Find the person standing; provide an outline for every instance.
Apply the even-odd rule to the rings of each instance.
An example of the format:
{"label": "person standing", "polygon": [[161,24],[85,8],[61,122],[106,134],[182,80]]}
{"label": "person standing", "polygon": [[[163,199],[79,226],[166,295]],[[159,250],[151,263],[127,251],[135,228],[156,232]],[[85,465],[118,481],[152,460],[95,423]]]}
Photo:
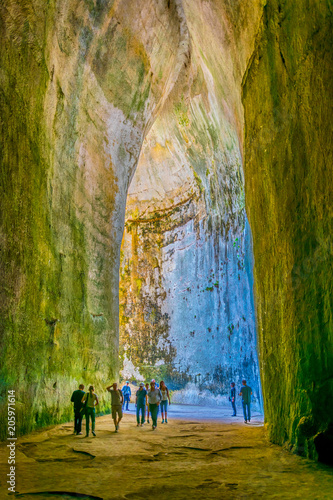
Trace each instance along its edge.
{"label": "person standing", "polygon": [[86,408],[85,412],[86,420],[86,434],[85,438],[89,436],[89,420],[91,417],[92,427],[92,432],[93,436],[96,436],[95,429],[95,406],[97,406],[99,402],[98,400],[98,396],[94,393],[94,387],[91,385],[89,388],[89,392],[84,395],[82,399],[82,403],[86,403]]}
{"label": "person standing", "polygon": [[161,423],[168,423],[167,417],[167,413],[168,401],[171,405],[170,400],[169,391],[167,387],[164,382],[165,381],[160,381],[160,390],[162,395],[162,399],[160,407],[161,407],[162,421]]}
{"label": "person standing", "polygon": [[146,411],[147,421],[148,425],[150,423],[149,418],[149,408],[148,397],[149,387],[149,383],[147,383],[145,384],[146,394],[147,392],[146,399]]}
{"label": "person standing", "polygon": [[145,412],[146,400],[147,392],[146,390],[143,382],[142,381],[139,385],[139,390],[137,390],[136,395],[136,410],[137,426],[139,426],[140,424],[140,411],[141,413],[141,426],[144,426],[143,425],[145,421]]}
{"label": "person standing", "polygon": [[157,422],[158,408],[160,403],[162,399],[162,395],[160,389],[156,388],[156,386],[155,381],[150,383],[150,389],[148,393],[148,397],[149,407],[152,419],[152,429],[155,430],[157,426]]}
{"label": "person standing", "polygon": [[246,381],[247,380],[242,380],[243,387],[241,389],[239,395],[242,396],[242,401],[244,417],[244,422],[246,423],[251,420],[251,414],[250,407],[252,391],[251,387],[247,386]]}
{"label": "person standing", "polygon": [[106,389],[111,395],[112,417],[115,427],[115,432],[117,433],[119,429],[119,424],[123,416],[122,409],[124,398],[122,390],[118,389],[117,383],[113,383],[113,384],[107,387]]}
{"label": "person standing", "polygon": [[71,400],[74,404],[74,434],[78,435],[82,435],[81,428],[82,424],[83,412],[82,413],[83,406],[82,399],[85,394],[84,389],[84,385],[80,383],[79,388],[79,389],[74,391],[72,395]]}
{"label": "person standing", "polygon": [[233,415],[231,416],[237,416],[236,407],[236,394],[235,383],[233,382],[232,381],[231,386],[229,401],[231,402],[233,411]]}
{"label": "person standing", "polygon": [[127,380],[126,385],[124,385],[122,389],[123,397],[123,410],[126,402],[126,411],[130,410],[129,409],[129,405],[131,394],[131,389],[129,385],[129,383]]}

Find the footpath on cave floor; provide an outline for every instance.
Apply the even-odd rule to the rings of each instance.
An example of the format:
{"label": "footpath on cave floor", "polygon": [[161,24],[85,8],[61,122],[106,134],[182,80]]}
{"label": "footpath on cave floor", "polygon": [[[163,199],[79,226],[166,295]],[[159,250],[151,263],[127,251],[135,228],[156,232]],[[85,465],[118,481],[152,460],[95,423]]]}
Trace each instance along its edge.
{"label": "footpath on cave floor", "polygon": [[96,419],[96,437],[74,436],[72,423],[63,424],[18,438],[16,449],[16,496],[7,493],[8,449],[3,442],[0,447],[1,498],[40,499],[71,499],[76,498],[114,500],[131,500],[278,499],[333,499],[333,473],[332,469],[292,454],[280,447],[268,442],[261,414],[254,413],[250,424],[244,424],[241,416],[232,419],[230,408],[171,405],[167,425],[161,423],[160,417],[155,432],[147,423],[137,428],[133,404],[120,424],[120,431],[116,435],[110,414]]}

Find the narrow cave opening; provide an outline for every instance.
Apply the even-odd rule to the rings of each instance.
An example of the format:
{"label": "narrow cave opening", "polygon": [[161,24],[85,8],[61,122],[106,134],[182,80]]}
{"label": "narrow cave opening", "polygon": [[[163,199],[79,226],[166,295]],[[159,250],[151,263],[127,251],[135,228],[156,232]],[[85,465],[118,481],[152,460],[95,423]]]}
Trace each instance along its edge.
{"label": "narrow cave opening", "polygon": [[[128,191],[120,264],[120,372],[123,378],[135,382],[163,379],[173,392],[173,400],[178,403],[219,405],[226,403],[231,381],[239,388],[244,377],[253,390],[254,407],[262,412],[262,404],[257,349],[253,291],[253,267],[251,234],[245,210],[243,177],[238,143],[225,144],[207,115],[198,135],[194,125],[198,124],[195,105],[189,105],[182,99],[157,120],[144,142],[138,166]],[[203,138],[206,143],[206,158],[201,154]],[[185,132],[191,143],[184,141]]]}

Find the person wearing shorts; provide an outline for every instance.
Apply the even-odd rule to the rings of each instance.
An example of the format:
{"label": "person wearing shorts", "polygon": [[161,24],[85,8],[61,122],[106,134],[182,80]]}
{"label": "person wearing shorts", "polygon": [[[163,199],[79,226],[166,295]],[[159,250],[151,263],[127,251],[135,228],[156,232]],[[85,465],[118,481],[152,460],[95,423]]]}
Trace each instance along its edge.
{"label": "person wearing shorts", "polygon": [[164,382],[165,381],[161,381],[160,384],[160,389],[162,396],[162,400],[160,406],[162,417],[162,424],[164,423],[168,423],[167,417],[167,413],[168,401],[171,405],[170,400],[169,391]]}
{"label": "person wearing shorts", "polygon": [[112,417],[115,427],[115,432],[117,433],[119,429],[119,424],[121,420],[123,415],[122,411],[122,407],[124,398],[123,394],[121,390],[117,388],[117,383],[113,383],[112,385],[107,387],[106,389],[111,395]]}

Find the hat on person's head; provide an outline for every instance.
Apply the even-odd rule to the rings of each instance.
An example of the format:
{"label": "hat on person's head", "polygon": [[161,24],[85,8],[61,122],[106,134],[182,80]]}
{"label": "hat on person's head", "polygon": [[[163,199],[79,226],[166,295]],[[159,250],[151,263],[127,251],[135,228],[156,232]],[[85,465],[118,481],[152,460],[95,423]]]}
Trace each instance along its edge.
{"label": "hat on person's head", "polygon": [[126,384],[129,384],[129,381],[126,381]]}
{"label": "hat on person's head", "polygon": [[142,381],[139,385],[140,387],[144,387],[144,383]]}
{"label": "hat on person's head", "polygon": [[151,383],[155,383],[155,379],[153,379],[152,378]]}

